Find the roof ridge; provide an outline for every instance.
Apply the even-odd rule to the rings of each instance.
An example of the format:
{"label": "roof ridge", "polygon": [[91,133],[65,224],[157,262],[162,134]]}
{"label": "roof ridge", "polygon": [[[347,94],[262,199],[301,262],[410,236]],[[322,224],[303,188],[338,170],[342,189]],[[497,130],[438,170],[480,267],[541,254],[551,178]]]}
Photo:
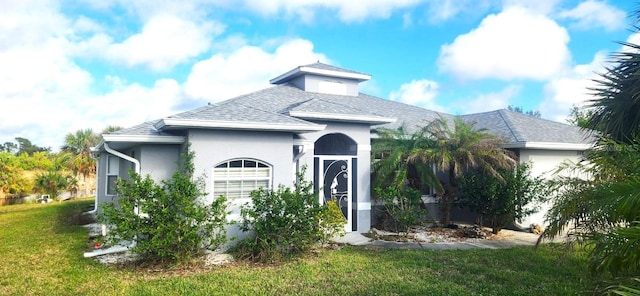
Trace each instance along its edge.
{"label": "roof ridge", "polygon": [[[507,109],[500,109],[493,112],[497,112],[500,117],[504,121],[506,126],[518,143],[523,141],[520,136],[520,133],[515,131],[515,127],[511,126],[514,124],[510,121],[512,120],[507,119],[503,111],[507,111]],[[490,112],[485,112],[488,113]]]}

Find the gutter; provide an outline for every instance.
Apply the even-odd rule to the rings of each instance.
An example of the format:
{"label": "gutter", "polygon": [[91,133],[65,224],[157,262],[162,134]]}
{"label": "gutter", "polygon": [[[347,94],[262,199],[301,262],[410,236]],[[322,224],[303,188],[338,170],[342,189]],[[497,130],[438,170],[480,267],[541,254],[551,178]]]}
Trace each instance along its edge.
{"label": "gutter", "polygon": [[[134,240],[127,246],[116,246],[112,247],[102,250],[95,250],[91,252],[86,252],[83,254],[84,258],[89,258],[102,255],[124,252],[136,246],[137,242]],[[103,144],[106,152],[115,156],[133,163],[134,165],[134,170],[136,174],[140,174],[140,162],[136,159],[120,152],[115,150],[111,149],[105,141]],[[141,216],[139,207],[135,207],[133,212],[140,216]],[[95,208],[93,212],[97,211],[97,196],[96,198],[96,204]],[[105,227],[103,224],[103,230]]]}
{"label": "gutter", "polygon": [[[89,156],[92,159],[96,162],[96,172],[100,171],[99,170],[99,158],[94,155],[93,152],[95,151],[90,151]],[[92,215],[96,213],[98,208],[98,200],[97,196],[95,196],[94,201],[94,209],[87,212],[85,213],[88,214]],[[97,183],[97,173],[96,175],[96,185]]]}

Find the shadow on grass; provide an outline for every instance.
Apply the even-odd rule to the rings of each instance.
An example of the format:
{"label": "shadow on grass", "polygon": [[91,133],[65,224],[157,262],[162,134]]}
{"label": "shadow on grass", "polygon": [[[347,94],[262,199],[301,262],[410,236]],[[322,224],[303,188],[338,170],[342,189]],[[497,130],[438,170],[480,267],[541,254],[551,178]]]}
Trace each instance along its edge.
{"label": "shadow on grass", "polygon": [[94,203],[93,199],[84,198],[82,199],[67,201],[54,206],[58,207],[55,226],[54,229],[56,233],[65,233],[73,231],[71,226],[80,226],[96,222],[95,217],[90,214],[86,214],[86,212],[92,209]]}

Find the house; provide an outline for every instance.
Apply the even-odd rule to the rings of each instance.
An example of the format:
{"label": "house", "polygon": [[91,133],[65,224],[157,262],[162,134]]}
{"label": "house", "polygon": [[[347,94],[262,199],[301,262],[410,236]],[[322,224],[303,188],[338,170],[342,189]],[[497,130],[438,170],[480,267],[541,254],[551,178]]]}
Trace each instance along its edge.
{"label": "house", "polygon": [[[224,101],[145,123],[113,133],[103,135],[102,140],[95,150],[98,157],[96,204],[112,201],[115,197],[114,182],[118,177],[126,178],[129,169],[157,180],[168,179],[176,169],[181,148],[189,142],[195,154],[195,172],[205,177],[206,198],[211,200],[221,195],[227,196],[231,203],[231,219],[239,218],[239,207],[250,200],[249,192],[260,187],[273,188],[279,184],[291,185],[295,174],[303,166],[308,166],[307,177],[321,190],[319,200],[336,198],[347,222],[346,231],[367,232],[372,224],[372,207],[370,187],[372,130],[382,127],[393,128],[401,125],[420,126],[440,117],[451,118],[455,116],[359,93],[359,83],[371,79],[369,75],[321,63],[316,63],[298,67],[271,80],[274,86]],[[535,173],[540,174],[551,169],[564,159],[577,159],[589,145],[578,128],[505,110],[460,116],[465,120],[476,122],[478,126],[506,139],[505,147],[514,150],[523,162],[532,161]],[[229,235],[238,235],[238,229],[229,229]]]}

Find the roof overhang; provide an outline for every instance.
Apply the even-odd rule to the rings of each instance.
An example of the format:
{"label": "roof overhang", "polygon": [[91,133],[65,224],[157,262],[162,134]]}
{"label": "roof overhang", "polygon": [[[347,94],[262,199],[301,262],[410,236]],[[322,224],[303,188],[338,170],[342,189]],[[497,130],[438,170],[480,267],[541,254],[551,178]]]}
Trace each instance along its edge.
{"label": "roof overhang", "polygon": [[327,76],[340,78],[351,79],[359,81],[366,81],[371,79],[370,75],[358,73],[338,71],[324,69],[320,69],[311,67],[301,66],[270,80],[270,83],[275,84],[279,84],[288,80],[295,77],[300,76],[304,74],[315,74],[323,76]]}
{"label": "roof overhang", "polygon": [[347,122],[366,123],[374,125],[392,123],[396,121],[396,118],[391,118],[379,116],[363,115],[338,114],[332,113],[307,112],[301,111],[290,111],[289,114],[290,116],[303,119],[316,120],[323,120],[332,121]]}
{"label": "roof overhang", "polygon": [[107,142],[115,148],[130,146],[127,144],[181,144],[185,143],[185,137],[181,136],[157,135],[132,135],[110,134],[103,134],[100,142],[94,147],[91,150],[95,152],[102,150],[105,142]]}
{"label": "roof overhang", "polygon": [[294,132],[301,133],[325,130],[326,125],[310,123],[306,124],[281,124],[258,122],[219,121],[205,120],[179,119],[166,118],[158,121],[154,126],[157,130],[183,129],[187,128],[208,129],[241,130],[270,131]]}
{"label": "roof overhang", "polygon": [[583,151],[592,148],[594,144],[576,143],[569,143],[547,142],[518,142],[514,143],[509,143],[501,145],[504,148],[511,148],[530,149],[553,150],[572,150]]}

